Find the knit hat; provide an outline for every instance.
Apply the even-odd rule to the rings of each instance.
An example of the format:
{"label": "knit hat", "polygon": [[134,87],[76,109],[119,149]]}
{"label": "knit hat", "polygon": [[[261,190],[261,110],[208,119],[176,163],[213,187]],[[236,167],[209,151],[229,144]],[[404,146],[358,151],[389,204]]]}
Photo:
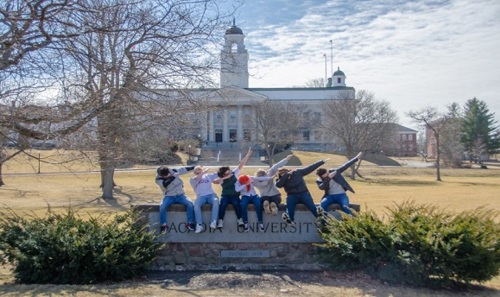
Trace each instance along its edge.
{"label": "knit hat", "polygon": [[249,191],[250,191],[250,182],[251,180],[249,176],[247,175],[242,175],[238,177],[238,180],[240,184],[245,185],[246,185],[246,190]]}

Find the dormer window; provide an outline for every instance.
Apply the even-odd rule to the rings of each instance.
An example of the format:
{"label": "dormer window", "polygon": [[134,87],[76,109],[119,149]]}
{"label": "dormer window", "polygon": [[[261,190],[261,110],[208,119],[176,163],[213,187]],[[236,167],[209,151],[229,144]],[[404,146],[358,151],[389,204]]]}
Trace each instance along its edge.
{"label": "dormer window", "polygon": [[342,79],[341,78],[337,78],[337,83],[340,84],[342,83]]}

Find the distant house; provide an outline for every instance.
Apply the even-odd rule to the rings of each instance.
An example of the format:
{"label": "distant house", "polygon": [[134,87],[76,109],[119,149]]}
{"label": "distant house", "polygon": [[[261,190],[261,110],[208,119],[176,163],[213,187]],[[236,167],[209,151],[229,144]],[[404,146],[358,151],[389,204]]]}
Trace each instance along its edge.
{"label": "distant house", "polygon": [[417,131],[403,126],[398,124],[394,124],[396,137],[395,144],[395,151],[398,156],[404,156],[408,157],[417,155]]}

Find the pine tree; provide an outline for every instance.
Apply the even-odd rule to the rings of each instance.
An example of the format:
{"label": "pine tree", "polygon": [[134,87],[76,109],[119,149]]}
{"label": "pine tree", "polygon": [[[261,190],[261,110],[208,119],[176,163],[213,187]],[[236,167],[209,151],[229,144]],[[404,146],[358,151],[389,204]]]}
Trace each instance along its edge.
{"label": "pine tree", "polygon": [[480,161],[484,158],[486,154],[490,154],[495,153],[498,149],[500,144],[497,137],[494,136],[498,134],[498,128],[497,123],[494,118],[494,113],[490,112],[486,103],[485,102],[474,97],[466,102],[464,108],[464,119],[462,127],[462,133],[461,140],[471,161]]}

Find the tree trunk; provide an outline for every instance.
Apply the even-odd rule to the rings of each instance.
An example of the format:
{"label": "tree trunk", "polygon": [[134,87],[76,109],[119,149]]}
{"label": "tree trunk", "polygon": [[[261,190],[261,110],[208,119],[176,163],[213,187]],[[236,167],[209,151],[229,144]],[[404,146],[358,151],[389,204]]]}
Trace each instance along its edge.
{"label": "tree trunk", "polygon": [[440,137],[439,133],[435,133],[436,135],[436,165],[437,173],[436,171],[437,177],[437,181],[443,181],[441,180],[440,169]]}
{"label": "tree trunk", "polygon": [[0,162],[0,187],[4,185],[6,184],[3,182],[3,173],[2,175],[3,162]]}
{"label": "tree trunk", "polygon": [[113,194],[113,190],[115,185],[114,180],[114,169],[115,171],[114,165],[110,162],[104,162],[102,163],[101,164],[101,180],[102,194],[102,198],[107,199],[114,199]]}
{"label": "tree trunk", "polygon": [[362,160],[360,161],[356,164],[353,165],[356,176],[357,174],[360,178],[364,178],[363,177],[359,172],[359,168],[361,165]]}

